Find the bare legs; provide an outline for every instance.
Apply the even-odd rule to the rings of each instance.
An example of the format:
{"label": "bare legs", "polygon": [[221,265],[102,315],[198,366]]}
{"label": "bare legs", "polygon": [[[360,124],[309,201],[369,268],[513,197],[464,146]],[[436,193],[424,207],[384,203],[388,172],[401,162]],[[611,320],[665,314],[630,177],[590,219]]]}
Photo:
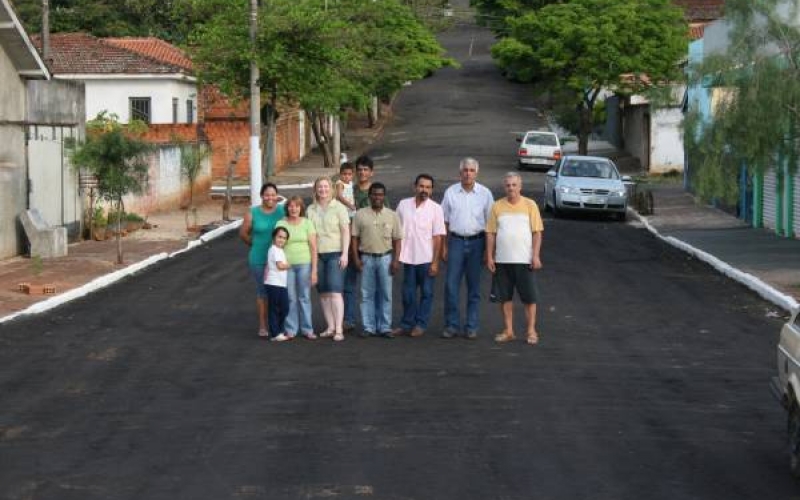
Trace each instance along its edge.
{"label": "bare legs", "polygon": [[[504,328],[502,333],[495,337],[495,340],[499,342],[506,342],[514,339],[513,320],[513,302],[509,301],[501,304],[500,308],[503,316]],[[538,341],[538,334],[536,330],[536,313],[537,309],[536,304],[524,304],[524,308],[526,320],[526,339],[529,344],[536,344]]]}

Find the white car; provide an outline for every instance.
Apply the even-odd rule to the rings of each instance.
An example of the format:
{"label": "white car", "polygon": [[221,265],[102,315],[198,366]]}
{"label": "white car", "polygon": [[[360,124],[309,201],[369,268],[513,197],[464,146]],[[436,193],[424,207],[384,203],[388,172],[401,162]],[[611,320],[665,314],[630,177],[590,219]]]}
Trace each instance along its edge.
{"label": "white car", "polygon": [[619,220],[625,221],[627,211],[627,190],[624,182],[631,182],[630,176],[621,176],[613,162],[607,158],[590,156],[576,156],[568,155],[559,160],[552,169],[548,171],[545,181],[544,194],[545,210],[552,210],[554,215],[558,216],[564,211],[585,211],[615,214]]}
{"label": "white car", "polygon": [[555,133],[547,131],[527,131],[523,137],[516,139],[521,143],[517,151],[518,161],[518,165],[521,170],[528,166],[533,167],[539,166],[544,167],[552,167],[561,156],[562,152],[561,145],[559,138]]}
{"label": "white car", "polygon": [[800,479],[800,313],[796,310],[790,319],[782,328],[777,351],[777,361],[778,375],[773,381],[773,389],[788,413],[787,424],[791,475]]}

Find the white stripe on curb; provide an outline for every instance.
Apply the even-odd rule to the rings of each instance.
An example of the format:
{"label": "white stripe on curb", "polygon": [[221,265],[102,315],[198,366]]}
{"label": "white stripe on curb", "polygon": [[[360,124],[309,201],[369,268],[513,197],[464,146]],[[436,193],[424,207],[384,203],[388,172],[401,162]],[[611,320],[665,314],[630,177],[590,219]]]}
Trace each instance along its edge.
{"label": "white stripe on curb", "polygon": [[99,277],[77,288],[72,289],[50,298],[36,303],[23,310],[4,317],[0,318],[0,324],[25,315],[37,314],[51,310],[68,302],[85,296],[110,285],[122,279],[164,260],[175,257],[238,228],[242,225],[243,220],[239,219],[213,230],[203,235],[199,238],[188,242],[187,247],[169,254],[165,252],[147,258],[124,268]]}
{"label": "white stripe on curb", "polygon": [[781,292],[754,275],[745,272],[735,268],[722,260],[675,237],[661,235],[659,231],[651,225],[648,219],[634,211],[647,230],[663,241],[681,250],[710,265],[721,273],[753,290],[763,298],[790,313],[797,309],[800,305],[794,298]]}

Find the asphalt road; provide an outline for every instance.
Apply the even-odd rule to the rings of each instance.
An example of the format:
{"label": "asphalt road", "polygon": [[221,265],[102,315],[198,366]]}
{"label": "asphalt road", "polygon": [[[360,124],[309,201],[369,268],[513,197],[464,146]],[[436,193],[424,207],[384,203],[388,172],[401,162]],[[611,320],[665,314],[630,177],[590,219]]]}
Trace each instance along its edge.
{"label": "asphalt road", "polygon": [[[344,343],[298,341],[278,345],[257,341],[252,288],[245,267],[245,248],[232,237],[208,245],[50,313],[0,326],[0,499],[364,499],[682,499],[788,499],[800,496],[788,473],[783,412],[767,390],[773,373],[778,320],[768,317],[771,307],[740,286],[657,241],[639,226],[598,219],[545,219],[539,345],[494,345],[490,336],[500,330],[500,314],[488,302],[482,306],[481,335],[477,341],[438,339],[433,333],[441,328],[441,282],[430,334],[418,339],[347,339]],[[442,38],[464,67],[445,70],[405,90],[398,102],[397,117],[373,152],[378,159],[377,179],[387,181],[393,201],[403,197],[416,173],[430,171],[445,185],[456,178],[458,159],[468,154],[481,160],[480,179],[495,188],[514,163],[514,131],[541,125],[526,87],[505,82],[492,66],[487,51],[491,38],[481,30],[460,28]],[[539,199],[543,173],[525,173],[525,192]]]}

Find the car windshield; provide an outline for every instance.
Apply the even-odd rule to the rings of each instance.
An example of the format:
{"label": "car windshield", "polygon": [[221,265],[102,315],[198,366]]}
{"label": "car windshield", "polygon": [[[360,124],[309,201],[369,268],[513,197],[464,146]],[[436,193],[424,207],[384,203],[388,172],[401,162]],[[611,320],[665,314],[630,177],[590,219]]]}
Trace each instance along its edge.
{"label": "car windshield", "polygon": [[561,175],[565,177],[582,177],[608,179],[617,179],[618,175],[616,171],[610,163],[601,161],[581,160],[573,160],[564,164],[561,169]]}
{"label": "car windshield", "polygon": [[525,145],[542,146],[557,146],[557,139],[555,135],[551,134],[527,134],[525,141]]}

